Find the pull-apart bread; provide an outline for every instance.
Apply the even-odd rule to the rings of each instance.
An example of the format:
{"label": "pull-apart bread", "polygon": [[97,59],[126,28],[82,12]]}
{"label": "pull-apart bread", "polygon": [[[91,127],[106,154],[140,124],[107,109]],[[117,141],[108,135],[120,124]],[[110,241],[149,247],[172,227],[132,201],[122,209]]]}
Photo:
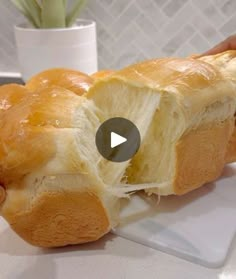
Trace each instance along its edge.
{"label": "pull-apart bread", "polygon": [[[51,69],[46,76],[44,72],[32,79],[25,87],[17,85],[6,85],[0,88],[0,212],[19,236],[35,246],[51,247],[82,243],[97,240],[119,223],[119,207],[121,199],[138,190],[144,190],[149,194],[167,195],[172,194],[181,195],[219,177],[226,162],[231,161],[228,149],[233,150],[232,137],[234,129],[234,116],[236,109],[236,83],[234,78],[236,70],[236,51],[230,51],[219,55],[197,59],[189,58],[169,58],[152,60],[133,65],[119,71],[98,74],[90,77],[78,72],[65,75],[57,69],[56,75]],[[106,120],[113,117],[123,117],[129,119],[138,127],[141,137],[141,147],[132,160],[120,163],[108,161],[98,153],[95,143],[95,137],[98,127]],[[57,74],[62,78],[56,79]]]}

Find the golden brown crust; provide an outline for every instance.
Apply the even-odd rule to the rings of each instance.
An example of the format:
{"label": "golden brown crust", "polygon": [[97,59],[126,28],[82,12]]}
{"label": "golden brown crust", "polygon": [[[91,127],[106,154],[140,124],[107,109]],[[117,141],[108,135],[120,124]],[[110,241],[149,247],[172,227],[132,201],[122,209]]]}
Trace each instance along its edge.
{"label": "golden brown crust", "polygon": [[[1,138],[0,141],[0,182],[7,188],[9,183],[15,180],[19,180],[23,176],[28,174],[48,161],[52,157],[55,152],[55,141],[53,137],[54,131],[59,128],[69,128],[73,127],[73,123],[72,119],[75,108],[79,106],[81,102],[81,97],[66,89],[59,87],[47,87],[36,93],[27,95],[18,103],[1,114],[0,129]],[[11,96],[17,95],[19,91],[15,91]]]}
{"label": "golden brown crust", "polygon": [[26,86],[29,90],[33,91],[37,91],[42,89],[43,88],[51,86],[55,86],[62,87],[71,91],[80,96],[87,92],[90,87],[93,83],[93,79],[89,76],[81,72],[74,70],[67,69],[61,68],[54,68],[56,69],[51,69],[40,73],[31,78],[27,83]]}
{"label": "golden brown crust", "polygon": [[233,130],[234,124],[234,117],[221,123],[200,126],[196,129],[189,132],[180,139],[176,146],[176,164],[175,175],[173,183],[175,194],[180,195],[184,194],[199,187],[208,182],[213,181],[219,177],[225,164],[225,156],[229,140]]}
{"label": "golden brown crust", "polygon": [[4,85],[0,86],[0,112],[3,112],[9,109],[13,106],[19,103],[30,93],[28,89],[25,87],[21,85],[15,84],[6,84],[8,85]]}
{"label": "golden brown crust", "polygon": [[99,71],[91,75],[92,78],[96,80],[98,79],[107,77],[115,73],[115,71],[111,70],[103,70]]}
{"label": "golden brown crust", "polygon": [[7,220],[15,232],[25,240],[33,245],[43,247],[55,247],[94,241],[101,237],[110,230],[109,221],[105,210],[99,198],[94,193],[74,191],[68,191],[45,192],[36,197],[28,211],[19,213],[16,205],[15,209],[12,204],[9,210],[3,207],[2,212],[3,217]]}
{"label": "golden brown crust", "polygon": [[98,80],[85,96],[90,99],[99,99],[99,92],[103,90],[109,91],[109,83],[119,83],[128,87],[147,88],[146,92],[154,91],[165,98],[165,95],[171,96],[176,99],[176,102],[179,108],[185,113],[186,127],[190,124],[191,121],[202,109],[215,103],[227,99],[225,98],[236,99],[234,87],[225,77],[223,73],[216,67],[206,62],[197,59],[177,58],[164,58],[154,60],[146,61],[130,66],[122,70],[116,72],[110,76]]}
{"label": "golden brown crust", "polygon": [[[53,155],[55,151],[55,147],[50,134],[45,130],[40,129],[36,127],[34,128],[25,128],[24,130],[17,130],[8,140],[2,136],[2,140],[3,144],[0,147],[0,181],[7,189],[10,182],[19,180],[23,177],[47,162]],[[20,137],[19,134],[22,131],[23,134]]]}
{"label": "golden brown crust", "polygon": [[[184,95],[194,94],[196,93],[195,89],[198,89],[210,86],[214,81],[222,80],[223,78],[218,70],[211,65],[202,61],[194,59],[176,58],[162,58],[164,59],[159,59],[142,62],[128,67],[118,72],[111,76],[111,78],[120,78],[127,81],[131,83],[135,83],[139,85],[162,90],[167,90],[173,88],[177,89],[181,89],[181,94]],[[191,88],[193,90],[188,90]]]}

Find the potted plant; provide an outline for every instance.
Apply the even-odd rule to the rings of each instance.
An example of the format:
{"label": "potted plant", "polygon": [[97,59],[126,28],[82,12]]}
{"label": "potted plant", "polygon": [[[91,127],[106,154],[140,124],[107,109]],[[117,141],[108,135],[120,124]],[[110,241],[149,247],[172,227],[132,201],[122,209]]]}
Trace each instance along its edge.
{"label": "potted plant", "polygon": [[74,0],[71,10],[67,6],[67,0],[11,0],[17,8],[28,20],[28,22],[15,26],[15,35],[19,65],[23,79],[26,81],[35,74],[39,72],[50,68],[61,67],[75,69],[90,74],[97,71],[97,53],[96,30],[96,23],[92,21],[88,20],[77,19],[83,5],[85,4],[86,0]]}

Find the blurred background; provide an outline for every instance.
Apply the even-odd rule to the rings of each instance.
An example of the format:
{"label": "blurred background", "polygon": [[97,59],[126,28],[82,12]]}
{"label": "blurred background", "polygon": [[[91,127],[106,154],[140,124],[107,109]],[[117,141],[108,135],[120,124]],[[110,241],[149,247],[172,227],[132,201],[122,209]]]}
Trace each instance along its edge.
{"label": "blurred background", "polygon": [[[91,19],[95,20],[97,24],[98,52],[99,69],[109,68],[118,69],[136,61],[163,56],[185,56],[194,53],[200,53],[208,49],[229,35],[235,33],[236,21],[236,0],[145,0],[88,0],[87,4],[83,10],[80,18]],[[18,68],[14,43],[13,25],[20,23],[25,20],[13,6],[9,0],[1,0],[0,3],[0,71],[17,72]]]}

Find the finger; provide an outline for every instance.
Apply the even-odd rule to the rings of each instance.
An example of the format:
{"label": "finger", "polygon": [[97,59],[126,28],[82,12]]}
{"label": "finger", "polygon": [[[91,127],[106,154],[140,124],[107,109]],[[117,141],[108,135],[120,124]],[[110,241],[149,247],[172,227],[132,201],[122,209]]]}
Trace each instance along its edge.
{"label": "finger", "polygon": [[236,35],[234,35],[234,37],[233,35],[229,41],[229,50],[236,50]]}
{"label": "finger", "polygon": [[228,50],[230,49],[230,42],[227,40],[226,40],[222,42],[211,49],[202,54],[202,56],[211,55],[217,54]]}

